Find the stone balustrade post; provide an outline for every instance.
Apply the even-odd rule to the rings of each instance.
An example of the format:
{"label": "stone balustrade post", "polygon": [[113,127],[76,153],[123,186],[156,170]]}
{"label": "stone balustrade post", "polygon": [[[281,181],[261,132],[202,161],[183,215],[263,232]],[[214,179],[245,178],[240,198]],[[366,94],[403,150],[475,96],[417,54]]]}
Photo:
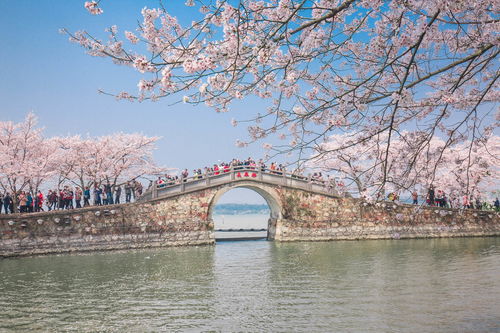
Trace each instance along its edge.
{"label": "stone balustrade post", "polygon": [[311,174],[309,174],[307,178],[308,184],[308,190],[312,191],[313,179]]}
{"label": "stone balustrade post", "polygon": [[157,198],[158,196],[158,184],[154,183],[152,187],[152,198]]}

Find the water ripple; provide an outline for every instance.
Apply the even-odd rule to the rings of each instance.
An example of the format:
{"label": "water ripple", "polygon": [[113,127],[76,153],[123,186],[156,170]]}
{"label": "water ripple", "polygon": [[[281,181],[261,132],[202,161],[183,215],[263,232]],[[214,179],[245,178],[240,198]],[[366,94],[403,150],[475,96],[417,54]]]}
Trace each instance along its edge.
{"label": "water ripple", "polygon": [[225,242],[213,247],[178,248],[24,258],[0,261],[0,332],[51,331],[77,332],[218,331],[258,331],[291,332],[329,331],[358,332],[500,332],[500,308],[498,300],[500,293],[500,238],[470,238],[460,239],[304,243],[240,242]]}

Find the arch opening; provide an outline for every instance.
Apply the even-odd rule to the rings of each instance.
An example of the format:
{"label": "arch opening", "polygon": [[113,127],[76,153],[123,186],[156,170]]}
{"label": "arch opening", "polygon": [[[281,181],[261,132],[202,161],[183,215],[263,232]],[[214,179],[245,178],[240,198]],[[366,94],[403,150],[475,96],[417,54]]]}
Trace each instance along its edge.
{"label": "arch opening", "polygon": [[262,188],[253,184],[239,184],[236,186],[230,186],[220,189],[213,198],[209,208],[209,218],[213,221],[216,241],[233,240],[244,240],[273,239],[273,227],[281,214],[281,210],[277,196],[272,190]]}

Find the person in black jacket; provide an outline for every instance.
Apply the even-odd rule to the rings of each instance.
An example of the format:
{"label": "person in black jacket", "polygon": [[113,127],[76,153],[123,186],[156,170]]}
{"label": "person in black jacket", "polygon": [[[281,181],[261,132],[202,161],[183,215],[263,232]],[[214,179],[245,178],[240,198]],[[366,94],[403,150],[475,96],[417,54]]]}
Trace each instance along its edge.
{"label": "person in black jacket", "polygon": [[6,214],[8,214],[13,212],[13,204],[12,199],[8,191],[3,199],[3,203],[4,209]]}
{"label": "person in black jacket", "polygon": [[432,206],[434,206],[435,202],[435,194],[433,185],[430,185],[428,192],[429,205]]}

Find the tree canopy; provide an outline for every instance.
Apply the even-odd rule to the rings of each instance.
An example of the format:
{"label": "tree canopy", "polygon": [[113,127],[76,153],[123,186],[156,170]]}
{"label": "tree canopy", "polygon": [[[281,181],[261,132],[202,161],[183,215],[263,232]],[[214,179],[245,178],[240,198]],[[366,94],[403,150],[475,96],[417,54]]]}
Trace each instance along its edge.
{"label": "tree canopy", "polygon": [[[500,73],[499,62],[500,1],[496,0],[266,0],[259,1],[248,0],[187,0],[186,4],[193,12],[193,22],[183,26],[164,2],[157,8],[143,8],[141,21],[135,31],[119,31],[118,27],[110,26],[106,41],[87,31],[69,32],[70,40],[81,45],[90,55],[109,58],[115,63],[132,67],[142,74],[137,91],[106,92],[120,99],[154,101],[180,93],[185,103],[204,103],[219,112],[230,111],[231,102],[254,95],[269,101],[266,108],[249,119],[234,120],[233,125],[248,123],[249,139],[237,143],[243,147],[249,142],[275,136],[277,144],[265,143],[264,147],[272,153],[297,152],[299,161],[320,155],[331,156],[332,152],[348,153],[352,146],[376,141],[381,161],[389,162],[392,148],[411,133],[412,145],[418,148],[407,152],[409,165],[416,168],[425,163],[434,162],[434,170],[443,163],[446,150],[458,144],[465,145],[469,152],[489,138],[500,121],[497,105],[500,95],[498,78]],[[106,2],[85,2],[85,8],[92,14],[101,14]],[[437,139],[443,141],[432,161],[421,158],[426,149],[437,149],[431,143]],[[331,135],[350,136],[345,145],[324,145]],[[381,164],[381,186],[391,177],[390,162]]]}

